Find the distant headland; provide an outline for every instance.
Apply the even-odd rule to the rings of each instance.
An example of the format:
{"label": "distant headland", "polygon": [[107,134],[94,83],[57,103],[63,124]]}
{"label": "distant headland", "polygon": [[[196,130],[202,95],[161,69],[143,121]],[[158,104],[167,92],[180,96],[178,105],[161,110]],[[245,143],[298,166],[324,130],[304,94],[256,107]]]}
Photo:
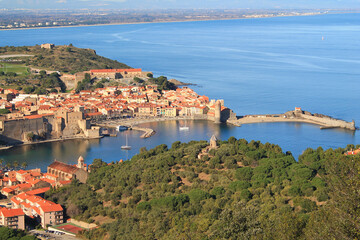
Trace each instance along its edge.
{"label": "distant headland", "polygon": [[0,30],[18,29],[41,28],[69,27],[80,26],[109,25],[131,24],[150,23],[177,22],[199,21],[220,20],[255,18],[281,17],[292,16],[303,16],[325,14],[336,12],[336,10],[300,9],[295,10],[293,9],[262,10],[242,9],[199,9],[145,10],[105,10],[107,9],[98,10],[20,10],[0,9]]}

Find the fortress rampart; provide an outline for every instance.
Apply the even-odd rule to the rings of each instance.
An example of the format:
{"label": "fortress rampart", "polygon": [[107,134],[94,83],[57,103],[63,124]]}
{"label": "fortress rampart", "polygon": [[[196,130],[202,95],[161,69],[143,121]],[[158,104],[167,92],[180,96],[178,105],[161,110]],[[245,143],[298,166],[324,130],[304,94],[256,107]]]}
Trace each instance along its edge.
{"label": "fortress rampart", "polygon": [[31,132],[37,135],[41,135],[44,131],[47,135],[51,133],[54,119],[53,117],[41,117],[43,118],[32,119],[28,119],[6,120],[2,123],[3,127],[0,136],[0,140],[12,144],[20,143],[26,140],[26,135]]}
{"label": "fortress rampart", "polygon": [[299,108],[297,108],[293,111],[289,111],[283,114],[278,114],[256,115],[248,115],[241,117],[237,117],[237,119],[231,119],[226,122],[237,126],[241,126],[242,124],[246,124],[268,122],[298,122],[309,123],[319,125],[321,129],[332,128],[342,128],[354,131],[356,129],[354,121],[348,122],[343,120],[337,119],[321,114],[313,114],[307,111],[303,111]]}

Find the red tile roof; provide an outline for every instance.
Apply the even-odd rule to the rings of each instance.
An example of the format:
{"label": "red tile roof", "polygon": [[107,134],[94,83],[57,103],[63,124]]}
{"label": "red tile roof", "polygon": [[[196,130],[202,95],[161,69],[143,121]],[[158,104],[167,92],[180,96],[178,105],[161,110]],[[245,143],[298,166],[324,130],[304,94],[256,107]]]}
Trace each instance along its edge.
{"label": "red tile roof", "polygon": [[4,208],[0,210],[4,216],[5,217],[11,217],[25,215],[22,209],[18,208],[20,209],[8,209]]}
{"label": "red tile roof", "polygon": [[5,187],[4,187],[1,191],[8,193],[11,193],[15,190]]}
{"label": "red tile roof", "polygon": [[27,191],[26,193],[31,195],[35,195],[44,193],[50,190],[50,187],[44,187],[46,188],[34,189],[36,190]]}
{"label": "red tile roof", "polygon": [[20,169],[22,170],[19,170],[16,172],[22,175],[26,173],[27,173],[27,171]]}
{"label": "red tile roof", "polygon": [[55,161],[47,167],[54,169],[67,173],[72,174],[76,172],[78,170],[80,170],[78,168],[71,165],[66,164],[55,160]]}
{"label": "red tile roof", "polygon": [[43,212],[48,212],[63,211],[63,209],[60,204],[43,204],[45,205],[40,205],[39,209],[40,208]]}
{"label": "red tile roof", "polygon": [[142,72],[142,69],[93,69],[89,71],[92,73],[113,73],[130,72]]}

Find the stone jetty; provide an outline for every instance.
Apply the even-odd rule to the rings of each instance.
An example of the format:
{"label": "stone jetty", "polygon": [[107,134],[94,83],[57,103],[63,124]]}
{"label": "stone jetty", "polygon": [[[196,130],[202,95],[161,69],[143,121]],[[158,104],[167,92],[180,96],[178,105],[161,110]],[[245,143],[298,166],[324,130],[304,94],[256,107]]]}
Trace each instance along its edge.
{"label": "stone jetty", "polygon": [[319,125],[320,129],[337,128],[342,128],[354,131],[356,130],[355,123],[354,121],[350,122],[338,119],[333,118],[322,114],[312,113],[305,111],[298,107],[293,111],[289,111],[285,113],[281,114],[254,115],[249,115],[238,117],[236,119],[228,120],[227,122],[234,125],[239,126],[243,124],[259,123],[268,122],[298,122],[314,124]]}

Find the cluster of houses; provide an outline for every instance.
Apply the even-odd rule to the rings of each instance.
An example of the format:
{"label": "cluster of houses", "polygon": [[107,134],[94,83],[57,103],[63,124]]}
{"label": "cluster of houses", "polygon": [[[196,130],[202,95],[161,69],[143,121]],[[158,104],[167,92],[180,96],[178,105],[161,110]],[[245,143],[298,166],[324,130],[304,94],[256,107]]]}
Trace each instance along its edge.
{"label": "cluster of houses", "polygon": [[64,223],[63,208],[61,205],[44,199],[44,194],[52,188],[60,187],[71,183],[72,179],[77,179],[81,182],[86,182],[88,174],[88,166],[84,164],[84,160],[81,156],[76,165],[71,165],[56,161],[48,166],[47,173],[43,173],[38,169],[27,170],[9,171],[1,174],[0,184],[2,196],[9,199],[11,202],[0,208],[0,225],[18,229],[25,229],[28,221],[40,223],[43,228],[53,225],[58,225]]}
{"label": "cluster of houses", "polygon": [[[49,115],[59,115],[58,112],[68,112],[83,111],[85,118],[104,118],[119,117],[125,115],[144,117],[164,117],[214,115],[215,107],[215,100],[209,101],[208,96],[201,96],[191,89],[187,87],[179,88],[175,90],[162,91],[162,94],[157,90],[157,86],[149,85],[145,86],[137,86],[109,87],[97,89],[94,91],[82,91],[79,93],[59,93],[47,95],[34,95],[18,94],[17,90],[7,89],[0,89],[0,109],[7,109],[12,112],[6,115],[6,119],[17,119],[30,116]],[[221,106],[221,110],[224,110],[223,101],[220,101]]]}
{"label": "cluster of houses", "polygon": [[345,156],[352,155],[356,155],[360,154],[360,148],[355,150],[351,149],[351,150],[344,153]]}
{"label": "cluster of houses", "polygon": [[34,134],[41,139],[67,139],[76,137],[87,138],[100,138],[100,128],[90,123],[94,121],[127,117],[137,117],[144,118],[151,117],[174,118],[179,116],[197,119],[205,119],[217,122],[226,122],[228,118],[232,118],[236,115],[229,109],[224,106],[223,100],[211,100],[206,96],[201,96],[188,87],[177,88],[176,90],[164,90],[160,92],[155,84],[144,86],[118,86],[99,88],[93,91],[83,90],[78,93],[74,91],[70,93],[55,93],[47,95],[41,95],[21,94],[17,91],[12,89],[0,89],[0,109],[7,109],[8,114],[0,115],[0,141],[15,144],[30,141],[28,136]]}

